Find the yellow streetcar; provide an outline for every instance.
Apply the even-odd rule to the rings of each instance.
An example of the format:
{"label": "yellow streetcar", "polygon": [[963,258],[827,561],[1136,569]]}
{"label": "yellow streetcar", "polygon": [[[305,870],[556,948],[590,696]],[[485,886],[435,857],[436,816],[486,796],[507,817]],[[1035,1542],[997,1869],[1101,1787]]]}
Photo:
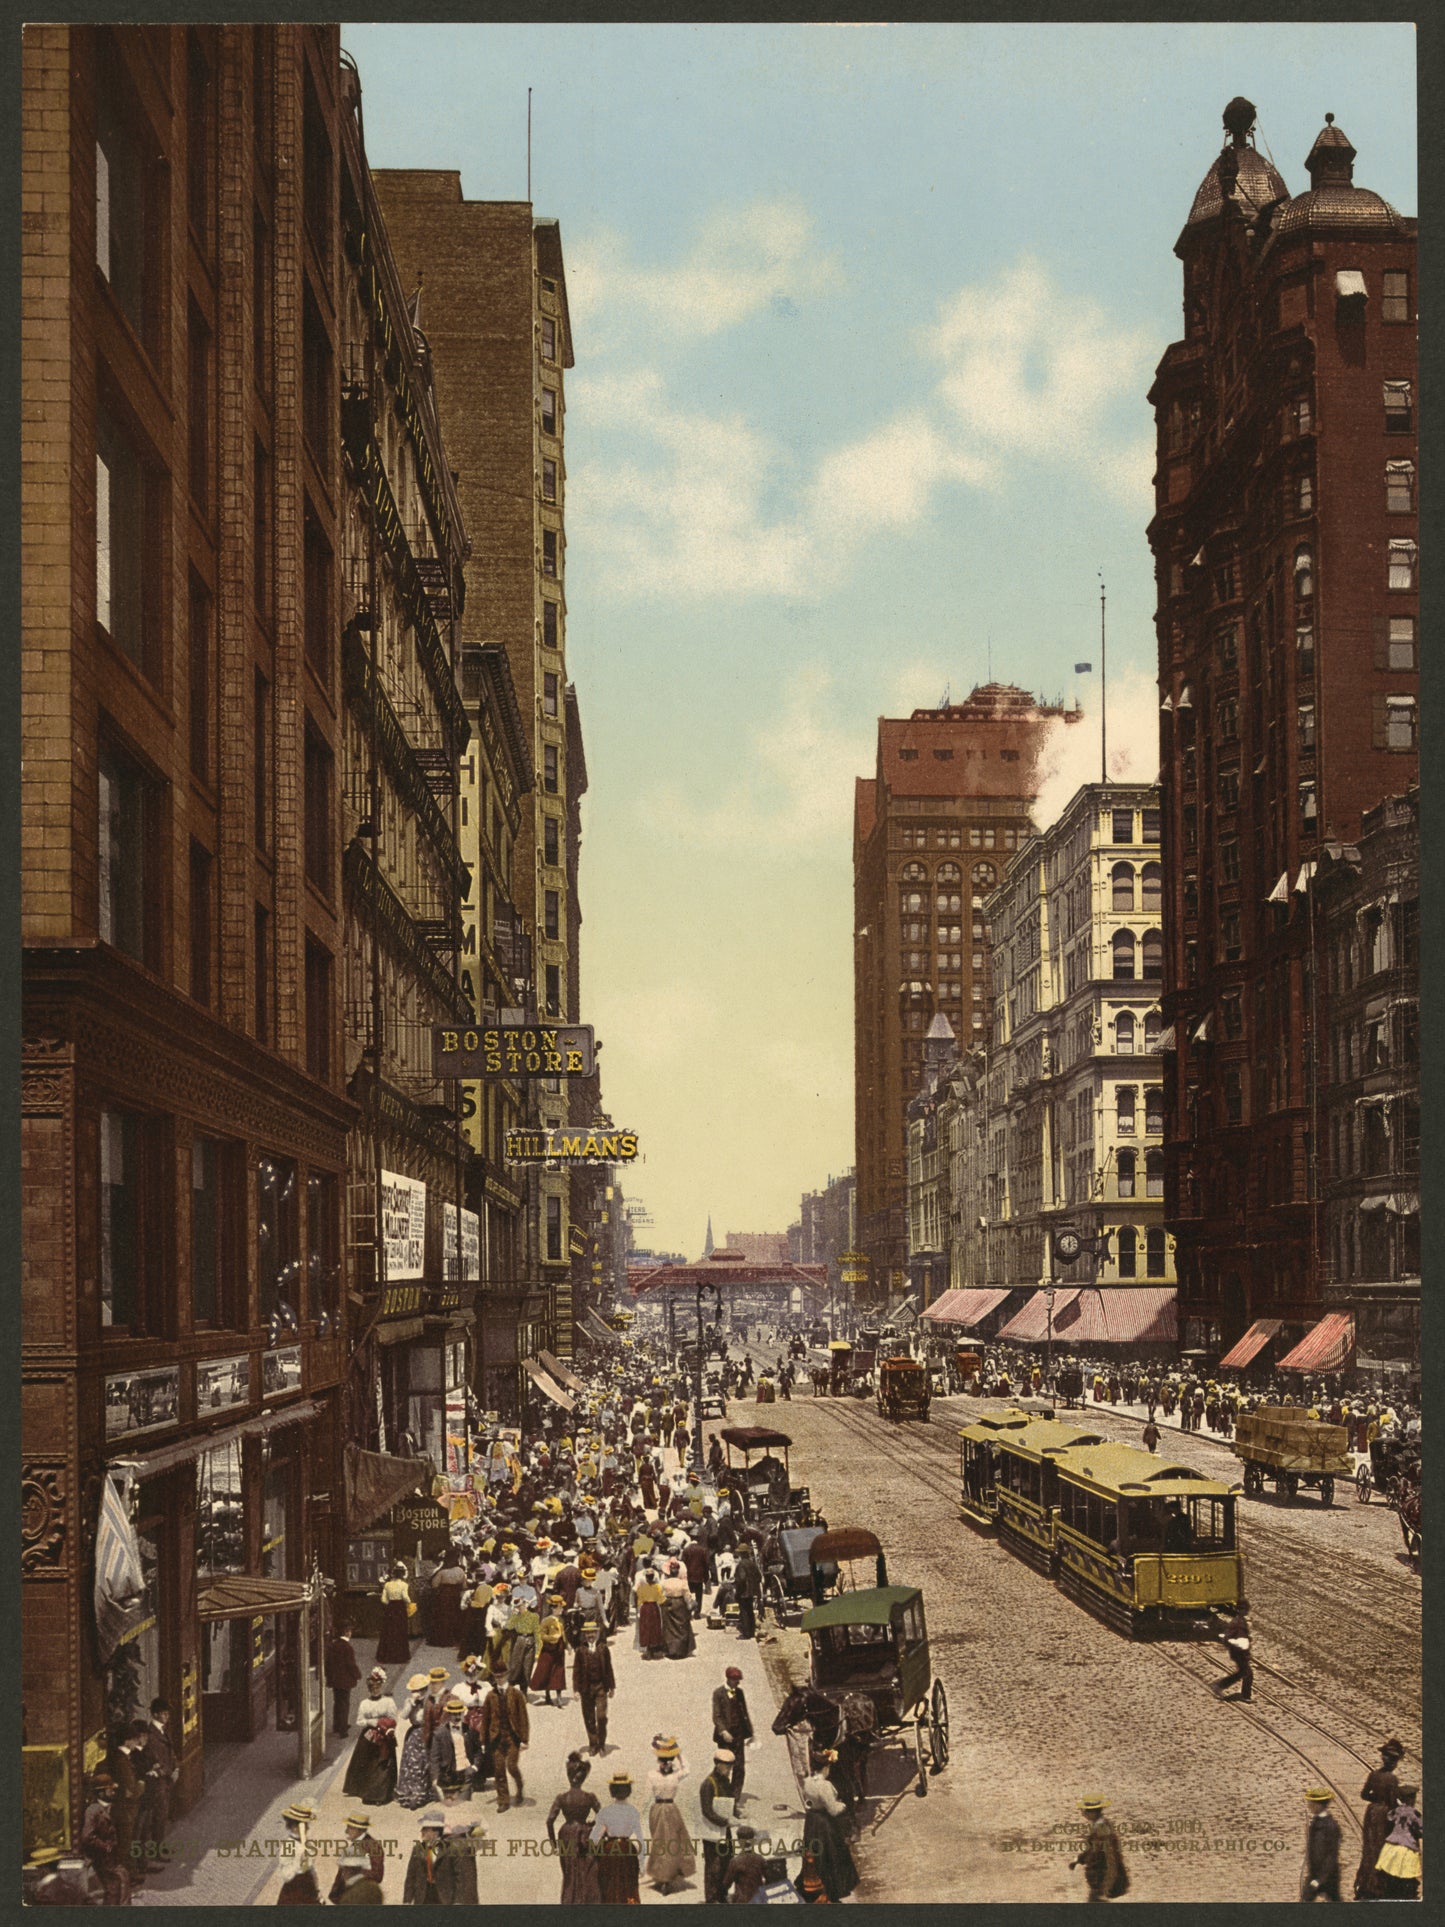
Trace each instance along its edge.
{"label": "yellow streetcar", "polygon": [[1125,1444],[1075,1444],[1049,1457],[1054,1504],[1054,1572],[1063,1590],[1132,1637],[1145,1637],[1205,1621],[1213,1610],[1236,1607],[1244,1593],[1243,1564],[1236,1537],[1236,1490],[1180,1464],[1162,1463],[1153,1455]]}
{"label": "yellow streetcar", "polygon": [[1045,1573],[1053,1570],[1055,1512],[1057,1504],[1056,1464],[1060,1455],[1071,1447],[1097,1443],[1098,1435],[1051,1417],[1033,1418],[1025,1425],[999,1434],[994,1479],[994,1517],[1000,1542]]}

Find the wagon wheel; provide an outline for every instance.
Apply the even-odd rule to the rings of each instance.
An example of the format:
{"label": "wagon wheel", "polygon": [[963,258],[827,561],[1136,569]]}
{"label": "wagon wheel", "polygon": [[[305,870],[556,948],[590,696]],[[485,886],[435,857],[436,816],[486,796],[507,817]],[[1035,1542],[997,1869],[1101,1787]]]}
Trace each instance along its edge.
{"label": "wagon wheel", "polygon": [[1366,1504],[1370,1501],[1372,1489],[1372,1479],[1370,1465],[1366,1461],[1357,1468],[1354,1481],[1357,1501]]}
{"label": "wagon wheel", "polygon": [[1324,1506],[1328,1507],[1333,1505],[1335,1490],[1335,1481],[1333,1475],[1324,1475],[1320,1482],[1321,1499]]}
{"label": "wagon wheel", "polygon": [[928,1720],[926,1700],[917,1707],[913,1728],[914,1746],[918,1775],[916,1792],[919,1797],[925,1797],[928,1791],[928,1770],[930,1747],[927,1734]]}
{"label": "wagon wheel", "polygon": [[932,1719],[930,1731],[930,1739],[934,1771],[939,1772],[947,1765],[950,1751],[950,1733],[947,1697],[942,1681],[935,1678],[932,1690]]}
{"label": "wagon wheel", "polygon": [[1299,1485],[1298,1475],[1291,1473],[1286,1473],[1283,1478],[1283,1488],[1287,1497],[1292,1500],[1297,1496]]}

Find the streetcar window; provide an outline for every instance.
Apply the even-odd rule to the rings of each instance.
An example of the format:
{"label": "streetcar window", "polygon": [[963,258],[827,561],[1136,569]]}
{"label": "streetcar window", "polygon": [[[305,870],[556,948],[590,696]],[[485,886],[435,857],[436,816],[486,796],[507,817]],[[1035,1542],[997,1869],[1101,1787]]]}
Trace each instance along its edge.
{"label": "streetcar window", "polygon": [[1232,1550],[1234,1545],[1233,1516],[1233,1501],[1223,1499],[1197,1498],[1184,1502],[1192,1523],[1194,1549],[1201,1552],[1219,1552]]}

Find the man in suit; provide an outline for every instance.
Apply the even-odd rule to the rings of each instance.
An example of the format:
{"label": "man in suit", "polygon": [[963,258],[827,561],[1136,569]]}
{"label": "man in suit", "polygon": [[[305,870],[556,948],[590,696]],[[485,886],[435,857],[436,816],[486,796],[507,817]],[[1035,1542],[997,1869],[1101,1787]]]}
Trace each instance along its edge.
{"label": "man in suit", "polygon": [[763,1858],[757,1850],[755,1829],[741,1825],[737,1830],[738,1851],[732,1858],[722,1879],[720,1898],[735,1903],[750,1903],[756,1899],[763,1887],[765,1871]]}
{"label": "man in suit", "polygon": [[[338,1870],[328,1896],[331,1904],[339,1904],[342,1898],[344,1883],[343,1876],[348,1864],[358,1864],[367,1870],[370,1884],[376,1887],[378,1900],[385,1862],[384,1848],[370,1833],[371,1818],[365,1811],[358,1809],[348,1815],[345,1824],[345,1847],[338,1863]],[[353,1897],[347,1904],[365,1904],[362,1897]]]}
{"label": "man in suit", "polygon": [[145,1876],[141,1856],[132,1852],[132,1841],[138,1839],[139,1814],[144,1794],[146,1723],[136,1718],[118,1733],[107,1764],[117,1787],[112,1809],[117,1835],[117,1852],[130,1872],[133,1886],[143,1884]]}
{"label": "man in suit", "polygon": [[505,1669],[498,1669],[493,1675],[493,1689],[482,1707],[481,1743],[491,1762],[498,1796],[498,1811],[507,1811],[510,1804],[508,1773],[515,1782],[516,1796],[519,1801],[524,1790],[519,1761],[520,1751],[528,1745],[530,1737],[527,1697],[520,1688],[508,1685]]}
{"label": "man in suit", "polygon": [[739,1668],[731,1666],[726,1669],[724,1683],[715,1688],[712,1697],[713,1739],[715,1747],[726,1748],[734,1755],[733,1775],[731,1791],[736,1813],[741,1810],[746,1765],[745,1745],[754,1738],[754,1730],[742,1685],[742,1674]]}
{"label": "man in suit", "polygon": [[1340,1825],[1330,1811],[1333,1795],[1328,1789],[1312,1788],[1305,1794],[1309,1815],[1300,1899],[1306,1903],[1321,1899],[1336,1902],[1340,1901]]}
{"label": "man in suit", "polygon": [[164,1841],[170,1817],[171,1789],[177,1777],[177,1759],[169,1736],[170,1706],[162,1697],[151,1702],[149,1723],[146,1730],[144,1752],[137,1761],[143,1780],[143,1791],[136,1829],[151,1870],[161,1870],[167,1864],[158,1851]]}
{"label": "man in suit", "polygon": [[476,1735],[464,1724],[465,1705],[454,1695],[445,1702],[445,1719],[434,1730],[427,1748],[428,1761],[434,1786],[439,1794],[454,1793],[464,1801],[470,1801],[475,1774]]}
{"label": "man in suit", "polygon": [[582,1642],[575,1655],[573,1670],[573,1690],[581,1705],[591,1754],[598,1755],[605,1751],[607,1733],[609,1698],[615,1690],[615,1679],[610,1648],[600,1639],[598,1623],[590,1618],[582,1627]]}
{"label": "man in suit", "polygon": [[456,1857],[445,1849],[445,1819],[440,1810],[432,1809],[422,1816],[420,1840],[413,1846],[406,1871],[403,1894],[403,1904],[456,1904]]}
{"label": "man in suit", "polygon": [[703,1844],[704,1902],[719,1903],[724,1898],[724,1885],[734,1851],[732,1823],[735,1813],[720,1812],[718,1802],[733,1802],[732,1780],[735,1763],[731,1749],[720,1747],[715,1750],[712,1770],[699,1789],[699,1800],[705,1828]]}
{"label": "man in suit", "polygon": [[350,1737],[351,1696],[361,1677],[359,1665],[347,1628],[339,1623],[327,1645],[325,1659],[325,1677],[333,1698],[333,1734],[339,1738]]}

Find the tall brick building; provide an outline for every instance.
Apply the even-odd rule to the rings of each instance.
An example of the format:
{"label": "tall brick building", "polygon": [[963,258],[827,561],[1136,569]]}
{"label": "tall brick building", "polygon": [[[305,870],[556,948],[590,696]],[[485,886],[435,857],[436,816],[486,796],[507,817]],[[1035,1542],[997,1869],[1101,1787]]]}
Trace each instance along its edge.
{"label": "tall brick building", "polygon": [[[338,44],[335,27],[43,27],[24,34],[23,233],[22,934],[23,938],[22,1683],[30,1744],[65,1750],[73,1822],[111,1727],[162,1694],[174,1705],[181,1806],[201,1787],[204,1746],[298,1718],[309,1655],[298,1643],[294,1601],[314,1565],[334,1573],[341,1558],[339,1389],[345,1369],[342,1206],[352,1106],[343,1087],[336,964],[342,932],[333,770],[340,764],[341,666],[334,631],[339,486],[335,417],[324,401],[337,326],[335,226]],[[107,1483],[134,1517],[144,1596],[118,1643],[100,1643],[92,1604],[98,1520]],[[201,1616],[239,1574],[256,1600],[241,1618]]]}
{"label": "tall brick building", "polygon": [[924,1036],[935,1013],[942,1010],[964,1049],[988,1033],[990,999],[982,905],[1010,858],[1031,833],[1029,807],[1039,788],[1039,754],[1055,722],[1076,720],[1079,712],[1043,706],[1014,686],[990,684],[975,689],[965,703],[914,711],[909,719],[879,719],[876,775],[856,781],[854,823],[856,1220],[858,1248],[869,1257],[871,1294],[878,1300],[903,1289],[906,1256],[905,1191],[906,1111],[922,1082]]}
{"label": "tall brick building", "polygon": [[1322,839],[1357,840],[1364,811],[1415,781],[1418,636],[1415,404],[1415,223],[1353,180],[1354,149],[1329,116],[1305,162],[1311,185],[1295,197],[1250,140],[1255,109],[1238,99],[1224,113],[1229,139],[1205,176],[1175,248],[1184,269],[1185,336],[1166,350],[1150,393],[1157,426],[1156,512],[1149,531],[1156,562],[1165,876],[1165,1028],[1171,1030],[1166,1195],[1177,1255],[1185,1344],[1231,1342],[1259,1314],[1302,1325],[1318,1314],[1322,1277],[1319,949],[1312,874]]}
{"label": "tall brick building", "polygon": [[[456,171],[378,170],[377,188],[405,285],[421,287],[421,313],[472,545],[471,594],[460,628],[463,644],[499,643],[506,651],[537,777],[513,850],[513,897],[534,938],[538,1003],[541,1014],[578,1022],[577,983],[576,806],[585,777],[575,696],[566,673],[564,372],[574,361],[559,224],[536,217],[530,203],[465,201]],[[572,1181],[566,1170],[531,1170],[527,1176],[531,1252],[554,1299],[556,1348],[571,1356],[573,1263],[586,1255],[573,1249]],[[570,1122],[566,1079],[544,1080],[538,1095],[541,1124]]]}

